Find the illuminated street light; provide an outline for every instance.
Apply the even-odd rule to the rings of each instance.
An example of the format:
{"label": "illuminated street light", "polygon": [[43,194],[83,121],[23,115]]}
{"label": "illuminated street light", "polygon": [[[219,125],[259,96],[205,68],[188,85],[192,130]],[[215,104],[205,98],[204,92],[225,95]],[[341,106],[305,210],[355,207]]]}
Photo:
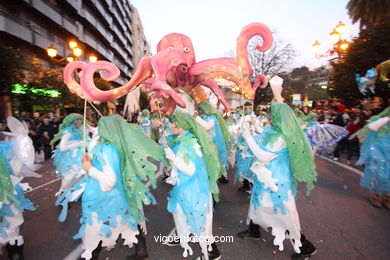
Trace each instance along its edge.
{"label": "illuminated street light", "polygon": [[56,57],[58,52],[57,53],[57,49],[54,45],[50,45],[47,49],[47,53],[49,57],[53,58]]}
{"label": "illuminated street light", "polygon": [[343,34],[346,28],[346,26],[341,20],[338,25],[335,27],[335,31],[339,33],[340,35]]}
{"label": "illuminated street light", "polygon": [[321,44],[316,40],[314,44],[312,45],[313,49],[314,52],[316,56],[317,56],[321,54]]}
{"label": "illuminated street light", "polygon": [[323,89],[327,89],[327,85],[324,85],[320,87]]}
{"label": "illuminated street light", "polygon": [[338,25],[333,29],[332,33],[330,33],[330,40],[332,44],[332,48],[328,50],[323,52],[320,50],[321,44],[317,41],[311,46],[313,46],[313,50],[316,57],[316,58],[320,58],[326,56],[332,56],[336,54],[337,54],[339,59],[341,55],[345,53],[349,46],[349,42],[341,38],[342,34],[347,26],[342,22],[340,21]]}
{"label": "illuminated street light", "polygon": [[345,51],[347,50],[349,46],[349,42],[345,40],[344,40],[342,41],[341,41],[339,45],[339,49],[343,50],[341,51]]}
{"label": "illuminated street light", "polygon": [[332,33],[330,33],[330,40],[333,45],[334,45],[340,40],[341,36],[339,32],[338,32],[334,29]]}
{"label": "illuminated street light", "polygon": [[78,46],[77,42],[72,40],[72,41],[69,42],[69,47],[72,49],[76,48]]}
{"label": "illuminated street light", "polygon": [[69,63],[74,61],[74,57],[70,56],[67,56],[69,57],[66,57],[66,59]]}
{"label": "illuminated street light", "polygon": [[92,63],[96,62],[98,59],[94,54],[93,54],[89,56],[89,61]]}
{"label": "illuminated street light", "polygon": [[82,54],[82,49],[78,47],[76,47],[73,49],[73,53],[75,57],[80,57]]}

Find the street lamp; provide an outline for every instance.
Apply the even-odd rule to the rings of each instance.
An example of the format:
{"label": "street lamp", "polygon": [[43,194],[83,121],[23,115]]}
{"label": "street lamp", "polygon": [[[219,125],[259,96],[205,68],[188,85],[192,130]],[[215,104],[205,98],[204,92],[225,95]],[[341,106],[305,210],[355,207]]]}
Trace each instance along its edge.
{"label": "street lamp", "polygon": [[92,53],[89,57],[89,61],[92,63],[96,62],[98,58],[93,54]]}
{"label": "street lamp", "polygon": [[83,52],[81,48],[77,47],[73,48],[73,53],[75,57],[79,57],[83,54],[81,53]]}
{"label": "street lamp", "polygon": [[317,58],[321,58],[327,56],[334,56],[336,53],[339,59],[341,55],[345,53],[349,46],[349,42],[347,40],[343,39],[342,38],[342,34],[345,30],[346,26],[341,20],[339,23],[333,30],[330,34],[330,41],[333,46],[332,47],[332,48],[324,52],[321,52],[321,44],[317,41],[311,46],[313,46],[313,50],[316,57]]}
{"label": "street lamp", "polygon": [[66,59],[69,63],[74,61],[74,58],[72,56],[68,56],[67,58],[66,56]]}
{"label": "street lamp", "polygon": [[53,44],[51,45],[47,48],[47,53],[49,57],[53,58],[57,56],[57,49]]}
{"label": "street lamp", "polygon": [[69,42],[69,46],[72,50],[73,49],[78,46],[77,42],[72,40],[70,41]]}

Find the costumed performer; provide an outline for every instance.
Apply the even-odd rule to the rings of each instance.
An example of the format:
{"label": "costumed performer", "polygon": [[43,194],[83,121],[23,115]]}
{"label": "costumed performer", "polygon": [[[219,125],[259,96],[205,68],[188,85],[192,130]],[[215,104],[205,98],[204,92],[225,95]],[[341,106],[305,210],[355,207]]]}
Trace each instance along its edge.
{"label": "costumed performer", "polygon": [[98,123],[99,135],[101,139],[100,143],[94,147],[91,153],[92,160],[87,154],[83,155],[83,169],[87,171],[89,176],[82,198],[82,216],[80,220],[81,226],[79,232],[74,238],[82,238],[84,251],[82,255],[83,259],[97,259],[102,247],[107,247],[108,250],[114,247],[120,234],[124,241],[124,245],[131,247],[135,244],[135,254],[125,258],[129,260],[143,260],[148,258],[144,234],[146,234],[145,217],[143,213],[143,204],[148,205],[157,203],[148,188],[143,182],[150,181],[153,187],[157,186],[155,173],[157,168],[148,158],[160,161],[165,159],[162,149],[151,139],[129,124],[119,115],[101,117]]}
{"label": "costumed performer", "polygon": [[383,206],[388,209],[390,209],[390,107],[387,107],[386,109],[377,115],[371,117],[368,124],[349,138],[353,139],[356,135],[363,144],[360,151],[360,157],[356,164],[359,165],[364,165],[364,174],[360,180],[361,187],[369,191],[369,200],[372,205],[379,208]]}
{"label": "costumed performer", "polygon": [[33,172],[38,167],[34,165],[35,153],[32,141],[28,135],[28,128],[14,117],[7,117],[7,124],[12,133],[3,132],[6,136],[10,136],[10,141],[0,141],[0,251],[3,245],[6,247],[9,259],[14,260],[24,260],[23,251],[24,240],[20,232],[20,227],[24,221],[23,214],[24,210],[35,210],[33,203],[24,196],[24,191],[32,189],[27,183],[21,183],[24,177],[41,177]]}
{"label": "costumed performer", "polygon": [[267,129],[260,135],[253,137],[248,128],[248,124],[244,124],[243,136],[254,154],[255,159],[251,168],[255,175],[248,215],[249,229],[238,234],[240,238],[249,238],[260,239],[260,225],[265,231],[272,227],[272,234],[275,238],[273,243],[282,251],[284,247],[283,242],[287,237],[291,240],[295,253],[291,259],[306,259],[315,254],[316,249],[301,232],[301,227],[295,201],[297,182],[306,182],[307,195],[313,189],[317,176],[310,145],[293,111],[283,100],[281,96],[282,86],[282,78],[273,78],[270,82],[276,102],[271,104],[272,127]]}
{"label": "costumed performer", "polygon": [[217,150],[209,135],[203,128],[191,115],[179,112],[173,114],[174,121],[172,125],[172,130],[174,135],[169,142],[169,147],[165,148],[166,157],[170,160],[172,167],[172,171],[170,176],[166,181],[174,186],[168,198],[168,211],[172,213],[175,224],[177,234],[181,240],[176,242],[180,242],[180,246],[184,248],[183,257],[194,254],[188,243],[190,240],[190,234],[194,235],[194,240],[199,242],[201,248],[202,254],[198,259],[214,260],[222,258],[212,235],[212,228],[213,208],[212,197],[218,202],[218,192],[217,179],[219,175],[221,165],[218,161]]}

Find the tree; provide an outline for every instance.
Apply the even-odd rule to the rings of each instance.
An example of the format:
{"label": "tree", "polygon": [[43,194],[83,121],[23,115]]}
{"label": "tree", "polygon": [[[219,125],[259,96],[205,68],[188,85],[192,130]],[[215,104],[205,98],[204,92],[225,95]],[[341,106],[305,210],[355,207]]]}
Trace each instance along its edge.
{"label": "tree", "polygon": [[330,78],[330,87],[334,89],[329,93],[333,96],[341,98],[347,104],[351,105],[355,103],[357,98],[363,96],[358,90],[355,78],[355,74],[364,75],[368,69],[372,68],[390,57],[390,21],[362,30],[357,38],[353,39],[347,52],[339,61],[331,64],[333,71]]}
{"label": "tree", "polygon": [[0,78],[0,92],[8,95],[10,91],[13,84],[23,79],[23,74],[21,68],[22,64],[22,60],[21,55],[18,51],[8,47],[0,45],[0,70],[2,74]]}
{"label": "tree", "polygon": [[0,120],[4,120],[7,116],[11,114],[11,93],[12,84],[19,82],[23,79],[23,74],[21,68],[22,62],[22,58],[20,52],[4,45],[0,45],[0,69],[1,73],[0,82]]}
{"label": "tree", "polygon": [[[260,37],[254,37],[250,42],[248,48],[248,54],[250,62],[252,66],[253,72],[251,79],[252,84],[257,75],[262,74],[270,78],[285,73],[290,70],[295,56],[295,51],[290,43],[287,43],[280,39],[278,39],[274,33],[274,42],[271,48],[265,52],[260,52],[254,49],[256,45],[261,45],[262,41]],[[271,88],[268,86],[264,89],[257,88],[254,100],[254,108],[259,104],[266,104],[271,102],[273,96]]]}
{"label": "tree", "polygon": [[390,4],[388,0],[350,0],[347,4],[346,8],[351,19],[352,19],[352,23],[360,22],[360,29],[367,28],[376,25],[389,19],[390,15]]}

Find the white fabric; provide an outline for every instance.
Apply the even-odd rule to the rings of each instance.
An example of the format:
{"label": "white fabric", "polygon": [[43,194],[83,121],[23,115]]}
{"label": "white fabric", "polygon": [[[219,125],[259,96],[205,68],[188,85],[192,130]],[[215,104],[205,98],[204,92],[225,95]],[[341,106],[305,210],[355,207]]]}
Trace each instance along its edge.
{"label": "white fabric", "polygon": [[263,163],[267,164],[273,159],[277,157],[277,155],[273,153],[262,150],[256,143],[252,136],[247,134],[243,135],[249,147],[258,160]]}
{"label": "white fabric", "polygon": [[93,177],[95,179],[99,182],[101,190],[104,192],[108,192],[109,191],[115,186],[116,182],[116,178],[114,173],[111,167],[107,165],[103,166],[103,171],[100,171],[93,167],[89,170],[89,176]]}
{"label": "white fabric", "polygon": [[385,124],[390,120],[390,118],[386,117],[382,117],[384,118],[381,118],[373,122],[369,123],[368,127],[372,130],[375,131],[377,131]]}
{"label": "white fabric", "polygon": [[258,180],[264,184],[264,188],[266,189],[269,188],[274,192],[276,192],[278,189],[278,185],[277,187],[276,183],[278,180],[272,177],[272,172],[265,167],[265,164],[258,161],[254,161],[250,169],[251,171],[255,173]]}
{"label": "white fabric", "polygon": [[8,243],[12,244],[10,245],[15,245],[16,240],[18,245],[22,245],[24,243],[23,238],[19,233],[19,227],[23,224],[24,220],[22,212],[19,211],[13,204],[10,205],[11,211],[12,211],[14,216],[2,216],[6,219],[5,220],[9,222],[9,227],[4,228],[4,229],[6,233],[6,238],[0,237],[0,245],[5,245]]}
{"label": "white fabric", "polygon": [[66,132],[61,138],[61,140],[59,146],[60,151],[63,152],[75,149],[76,148],[83,145],[83,142],[81,141],[71,141],[70,139],[72,135],[70,134],[72,133]]}
{"label": "white fabric", "polygon": [[[268,230],[268,228],[272,227],[272,233],[275,237],[274,241],[274,245],[278,246],[280,251],[284,250],[283,242],[286,238],[290,238],[296,253],[300,253],[300,248],[302,245],[300,240],[301,234],[301,230],[298,212],[297,211],[294,197],[291,190],[288,190],[288,200],[283,202],[286,210],[286,214],[282,214],[280,209],[278,207],[276,215],[274,211],[274,206],[268,192],[263,192],[263,197],[258,208],[255,210],[251,199],[251,204],[249,208],[248,217],[248,223],[250,219],[256,224],[260,225],[264,230]],[[276,185],[277,179],[272,177],[272,172],[266,168],[264,163],[256,161],[252,165],[251,169],[256,175],[259,181],[263,183],[265,188],[270,187],[275,192],[278,190]],[[272,151],[280,150],[285,147],[286,143],[283,138],[280,137],[274,142],[266,147]],[[286,236],[286,231],[289,231],[289,237]]]}
{"label": "white fabric", "polygon": [[[212,234],[212,221],[213,217],[212,202],[212,198],[210,193],[209,205],[210,205],[209,211],[206,214],[206,218],[205,229],[200,235],[204,239],[200,239],[199,242],[202,252],[206,259],[208,260],[208,247],[214,242],[214,238]],[[182,210],[180,205],[178,205],[176,211],[172,213],[174,220],[175,225],[177,232],[178,237],[189,237],[191,233],[189,227],[186,222],[186,217]],[[188,241],[181,239],[180,242],[181,247],[184,249],[183,258],[193,254],[193,249],[189,246]],[[207,242],[206,241],[205,237],[209,238]]]}
{"label": "white fabric", "polygon": [[195,118],[198,123],[207,131],[209,131],[214,128],[214,122],[213,120],[209,120],[207,121],[202,119],[202,118],[198,116]]}
{"label": "white fabric", "polygon": [[[182,151],[179,151],[177,155],[171,155],[174,154],[172,150],[168,147],[164,149],[166,150],[165,151],[166,157],[170,160],[173,167],[174,168],[178,169],[187,175],[191,176],[193,175],[195,171],[195,167],[193,163],[190,160],[187,164],[184,160],[184,155]],[[195,145],[194,149],[197,149],[197,154],[199,150]],[[199,146],[198,143],[197,146]],[[202,154],[199,155],[202,156]]]}
{"label": "white fabric", "polygon": [[124,240],[124,245],[131,247],[138,241],[136,237],[139,233],[138,229],[133,231],[129,224],[122,224],[121,216],[117,214],[116,220],[117,226],[111,229],[111,236],[107,238],[107,237],[98,233],[103,223],[98,223],[98,218],[95,212],[92,212],[92,217],[93,225],[86,225],[85,233],[82,239],[84,252],[81,256],[87,260],[91,259],[92,255],[92,251],[96,248],[101,240],[102,242],[102,247],[106,247],[107,251],[111,249],[116,245],[116,241],[120,235]]}
{"label": "white fabric", "polygon": [[[286,214],[282,214],[279,208],[277,213],[275,214],[272,200],[267,192],[263,192],[263,197],[259,207],[255,210],[252,204],[250,205],[248,215],[248,221],[251,220],[256,224],[260,225],[264,230],[268,231],[268,228],[272,227],[272,235],[275,237],[273,242],[275,246],[278,246],[280,251],[283,251],[284,247],[283,242],[286,238],[290,238],[294,248],[295,253],[300,253],[300,249],[298,248],[302,246],[300,239],[301,237],[301,229],[298,212],[297,211],[294,197],[293,197],[290,189],[288,192],[288,200],[284,202],[286,210]],[[287,237],[286,233],[287,229],[289,231],[289,235]]]}

